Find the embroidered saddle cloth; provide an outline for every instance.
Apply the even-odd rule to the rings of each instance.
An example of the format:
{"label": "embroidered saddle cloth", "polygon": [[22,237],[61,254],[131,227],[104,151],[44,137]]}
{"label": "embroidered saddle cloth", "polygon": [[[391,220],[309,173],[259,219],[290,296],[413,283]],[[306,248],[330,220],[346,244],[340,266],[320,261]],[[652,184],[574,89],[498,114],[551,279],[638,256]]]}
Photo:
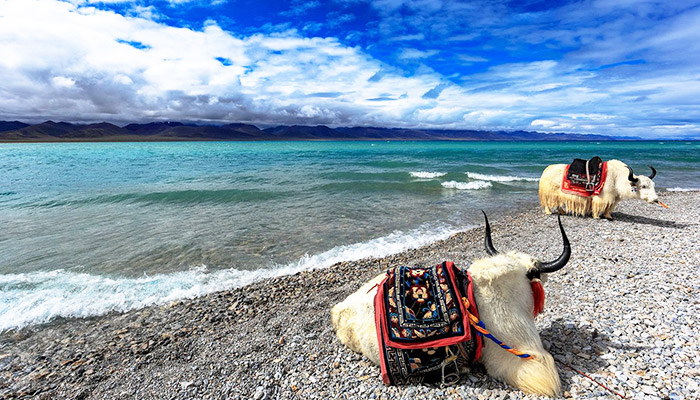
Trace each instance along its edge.
{"label": "embroidered saddle cloth", "polygon": [[[382,379],[387,384],[414,384],[427,381],[441,381],[459,379],[459,365],[473,362],[480,357],[481,337],[474,332],[469,322],[468,311],[478,317],[469,275],[461,271],[450,261],[431,267],[396,267],[388,269],[386,277],[379,286],[374,301],[376,325],[380,352]],[[469,299],[470,310],[466,309],[462,297]]]}
{"label": "embroidered saddle cloth", "polygon": [[562,192],[586,197],[599,194],[605,183],[607,172],[607,162],[603,162],[597,155],[589,160],[580,159],[576,159],[569,165],[565,169],[561,188]]}

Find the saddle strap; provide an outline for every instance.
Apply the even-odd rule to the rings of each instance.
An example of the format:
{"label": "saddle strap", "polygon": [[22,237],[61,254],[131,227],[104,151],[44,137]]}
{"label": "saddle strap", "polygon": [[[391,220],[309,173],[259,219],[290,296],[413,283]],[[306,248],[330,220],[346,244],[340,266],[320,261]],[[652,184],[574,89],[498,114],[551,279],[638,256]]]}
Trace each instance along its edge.
{"label": "saddle strap", "polygon": [[[477,317],[469,313],[470,323],[477,331],[480,335],[485,337],[489,339],[495,343],[508,352],[522,359],[530,360],[535,357],[527,353],[522,352],[512,347],[507,345],[492,335],[486,328],[483,322]],[[469,301],[464,297],[462,297],[462,300],[468,308]]]}
{"label": "saddle strap", "polygon": [[590,184],[591,182],[590,171],[589,166],[590,160],[587,160],[586,163],[586,168],[585,166],[587,179],[587,184]]}

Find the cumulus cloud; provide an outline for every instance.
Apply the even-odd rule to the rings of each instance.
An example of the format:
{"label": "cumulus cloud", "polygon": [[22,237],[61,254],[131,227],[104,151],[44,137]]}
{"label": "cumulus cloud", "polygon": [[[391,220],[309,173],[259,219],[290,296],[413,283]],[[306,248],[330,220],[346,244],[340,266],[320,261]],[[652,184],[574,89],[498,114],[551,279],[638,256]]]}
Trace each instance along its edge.
{"label": "cumulus cloud", "polygon": [[[258,34],[238,39],[211,23],[200,31],[166,26],[147,19],[127,18],[112,12],[47,0],[24,0],[3,3],[0,14],[6,23],[0,24],[0,52],[9,56],[0,59],[0,71],[5,79],[0,82],[2,118],[130,121],[134,120],[171,119],[223,122],[234,120],[264,124],[287,123],[366,124],[383,125],[408,120],[415,109],[423,106],[421,96],[439,83],[439,76],[405,77],[388,72],[370,81],[383,68],[381,64],[358,49],[346,47],[333,38],[306,38],[294,31],[274,34]],[[390,98],[392,104],[384,106],[371,100],[384,97]]]}
{"label": "cumulus cloud", "polygon": [[[45,119],[122,122],[164,120],[255,123],[259,125],[308,124],[489,129],[524,129],[622,135],[700,135],[697,95],[700,90],[700,77],[695,69],[700,51],[700,34],[689,27],[699,15],[697,9],[674,14],[675,8],[661,8],[666,23],[625,35],[625,15],[606,20],[607,43],[595,41],[596,32],[572,25],[581,12],[616,14],[603,3],[594,3],[593,11],[572,7],[561,21],[565,34],[559,40],[542,30],[525,31],[552,14],[529,11],[524,25],[497,31],[501,36],[520,36],[525,43],[588,42],[586,46],[564,53],[564,57],[497,63],[472,51],[456,53],[463,63],[485,65],[480,71],[449,79],[430,67],[429,61],[442,62],[448,48],[405,48],[393,53],[397,58],[420,66],[410,72],[371,56],[367,49],[351,46],[334,37],[311,37],[316,30],[298,31],[283,23],[255,34],[237,35],[221,28],[213,19],[199,29],[170,26],[160,23],[157,8],[133,8],[125,15],[96,8],[86,1],[7,0],[0,3],[0,118],[37,122]],[[424,32],[440,32],[450,44],[473,40],[499,23],[497,6],[485,3],[461,2],[382,0],[382,6],[407,11],[397,15],[419,15],[434,26]],[[485,8],[485,17],[459,34],[438,17],[447,9],[460,13],[475,13],[479,6]],[[424,33],[399,33],[385,36],[390,43],[424,40]],[[652,7],[642,8],[642,18],[659,18]],[[396,17],[387,13],[384,28],[390,28]],[[299,7],[315,7],[315,1],[298,2]],[[337,19],[349,19],[351,14],[339,12]]]}

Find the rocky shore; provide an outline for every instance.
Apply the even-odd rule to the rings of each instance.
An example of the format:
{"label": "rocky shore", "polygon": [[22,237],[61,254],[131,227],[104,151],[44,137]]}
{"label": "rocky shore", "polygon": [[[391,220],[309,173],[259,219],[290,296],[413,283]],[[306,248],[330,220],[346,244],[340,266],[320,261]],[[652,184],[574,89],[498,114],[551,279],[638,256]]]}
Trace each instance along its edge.
{"label": "rocky shore", "polygon": [[[382,384],[377,367],[342,346],[335,337],[330,323],[330,308],[390,264],[434,264],[448,259],[465,268],[476,258],[483,257],[483,228],[477,228],[425,247],[385,258],[339,263],[327,269],[262,281],[242,288],[175,303],[89,319],[67,320],[0,335],[0,394],[3,398],[78,399],[191,399],[433,399],[437,398],[490,399],[533,398],[489,377],[478,365],[454,387],[429,386],[387,387]],[[635,201],[622,202],[612,221],[562,217],[573,247],[572,261],[561,271],[552,275],[545,286],[547,296],[544,313],[537,318],[542,339],[559,363],[565,398],[615,398],[619,397],[563,365],[567,364],[630,399],[700,399],[700,279],[697,272],[700,266],[700,193],[663,193],[661,199],[670,206],[669,210]],[[555,216],[545,216],[534,207],[514,217],[491,215],[494,243],[501,250],[519,249],[542,259],[552,259],[562,251]]]}

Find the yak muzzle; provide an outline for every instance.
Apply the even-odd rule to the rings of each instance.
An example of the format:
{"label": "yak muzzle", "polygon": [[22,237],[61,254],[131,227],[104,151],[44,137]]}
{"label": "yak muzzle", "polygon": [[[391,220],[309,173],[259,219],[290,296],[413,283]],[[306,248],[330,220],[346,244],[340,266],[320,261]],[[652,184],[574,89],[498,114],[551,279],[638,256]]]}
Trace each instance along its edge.
{"label": "yak muzzle", "polygon": [[658,200],[656,200],[655,203],[667,209],[670,207],[666,204]]}

